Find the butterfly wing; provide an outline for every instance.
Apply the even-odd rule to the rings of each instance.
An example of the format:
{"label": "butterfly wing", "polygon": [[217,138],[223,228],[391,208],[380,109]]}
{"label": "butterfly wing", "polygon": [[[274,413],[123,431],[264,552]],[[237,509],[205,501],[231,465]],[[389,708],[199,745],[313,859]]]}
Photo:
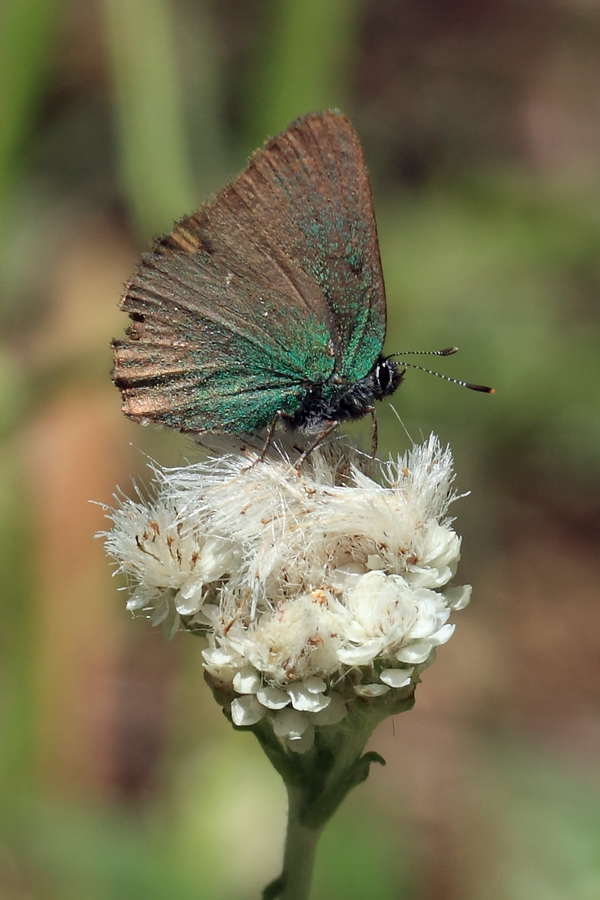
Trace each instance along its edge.
{"label": "butterfly wing", "polygon": [[115,341],[115,381],[122,393],[125,413],[133,419],[155,421],[189,431],[249,432],[270,423],[278,410],[293,414],[310,384],[324,384],[334,373],[352,382],[368,373],[382,347],[385,329],[385,300],[368,174],[358,139],[350,123],[339,112],[306,115],[252,156],[247,169],[196,213],[180,221],[171,234],[158,240],[151,252],[143,256],[120,304],[132,319],[127,341]]}
{"label": "butterfly wing", "polygon": [[274,223],[280,246],[287,258],[295,260],[312,286],[313,307],[327,323],[335,350],[337,374],[353,383],[368,373],[382,349],[386,326],[386,304],[370,181],[361,145],[352,124],[340,112],[332,112],[304,116],[255,155],[245,175],[251,185],[261,190],[263,183],[270,194],[270,207],[281,210],[282,215]]}

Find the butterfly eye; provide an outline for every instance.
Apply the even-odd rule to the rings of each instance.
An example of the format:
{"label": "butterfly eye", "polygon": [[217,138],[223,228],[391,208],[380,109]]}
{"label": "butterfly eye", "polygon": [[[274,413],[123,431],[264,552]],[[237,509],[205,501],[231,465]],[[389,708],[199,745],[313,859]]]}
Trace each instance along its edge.
{"label": "butterfly eye", "polygon": [[393,381],[393,373],[389,364],[386,360],[385,360],[377,364],[375,371],[375,380],[382,394],[386,394]]}

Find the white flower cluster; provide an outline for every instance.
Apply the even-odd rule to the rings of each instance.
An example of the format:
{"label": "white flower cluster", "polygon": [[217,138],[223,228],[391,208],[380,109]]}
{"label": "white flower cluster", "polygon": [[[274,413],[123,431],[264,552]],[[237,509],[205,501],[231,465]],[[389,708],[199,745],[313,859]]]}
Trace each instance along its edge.
{"label": "white flower cluster", "polygon": [[433,658],[435,648],[450,639],[454,626],[447,623],[451,612],[469,603],[470,587],[449,587],[459,558],[460,542],[446,513],[452,499],[452,455],[433,437],[401,458],[376,462],[338,440],[316,448],[298,472],[283,455],[272,454],[249,467],[248,457],[240,451],[217,456],[202,463],[168,470],[155,469],[159,489],[152,503],[123,499],[110,517],[115,525],[106,536],[107,550],[134,586],[128,609],[145,611],[155,624],[166,623],[170,632],[181,627],[207,634],[204,665],[213,683],[228,697],[233,723],[251,726],[268,716],[274,731],[291,749],[302,753],[313,745],[315,728],[336,723],[346,715],[353,698],[376,701],[390,692],[410,689]]}

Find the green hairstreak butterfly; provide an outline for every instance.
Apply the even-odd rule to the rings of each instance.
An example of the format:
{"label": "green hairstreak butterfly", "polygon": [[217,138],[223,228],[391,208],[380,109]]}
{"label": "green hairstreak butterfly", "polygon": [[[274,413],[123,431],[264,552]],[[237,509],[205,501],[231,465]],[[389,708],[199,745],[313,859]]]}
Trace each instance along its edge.
{"label": "green hairstreak butterfly", "polygon": [[[325,433],[341,422],[373,413],[373,402],[391,395],[401,383],[406,365],[382,354],[386,328],[386,303],[369,176],[359,139],[348,119],[337,110],[307,114],[268,142],[251,157],[247,169],[196,212],[178,222],[171,233],[158,239],[142,258],[126,289],[120,305],[131,317],[126,340],[114,340],[114,381],[122,393],[124,414],[136,421],[162,423],[187,432],[252,433],[281,419],[292,428],[315,434]],[[490,391],[481,385],[465,384],[472,389]]]}

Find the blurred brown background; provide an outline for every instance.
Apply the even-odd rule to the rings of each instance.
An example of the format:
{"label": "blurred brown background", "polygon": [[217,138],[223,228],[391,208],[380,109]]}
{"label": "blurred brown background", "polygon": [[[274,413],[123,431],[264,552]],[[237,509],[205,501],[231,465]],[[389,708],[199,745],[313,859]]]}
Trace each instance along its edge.
{"label": "blurred brown background", "polygon": [[252,149],[304,111],[335,106],[348,113],[361,136],[372,173],[389,307],[388,351],[460,345],[461,354],[439,366],[449,374],[496,385],[495,397],[473,395],[413,372],[393,400],[404,425],[383,407],[379,417],[383,452],[399,450],[433,430],[455,450],[459,488],[473,493],[454,507],[464,542],[459,581],[474,584],[473,605],[455,617],[458,631],[423,679],[414,711],[382,726],[371,744],[388,759],[344,805],[322,841],[314,898],[449,900],[590,900],[600,895],[600,610],[598,586],[600,198],[600,4],[594,0],[88,0],[4,0],[0,10],[0,292],[3,344],[0,360],[2,619],[0,677],[0,896],[8,900],[252,898],[277,871],[284,815],[284,793],[251,735],[234,735],[203,685],[199,642],[182,635],[169,644],[145,622],[129,618],[95,532],[107,526],[93,499],[110,503],[114,488],[148,480],[147,456],[172,465],[195,453],[189,437],[127,423],[111,380],[109,341],[126,326],[116,305],[124,282],[144,245],[241,169]]}

